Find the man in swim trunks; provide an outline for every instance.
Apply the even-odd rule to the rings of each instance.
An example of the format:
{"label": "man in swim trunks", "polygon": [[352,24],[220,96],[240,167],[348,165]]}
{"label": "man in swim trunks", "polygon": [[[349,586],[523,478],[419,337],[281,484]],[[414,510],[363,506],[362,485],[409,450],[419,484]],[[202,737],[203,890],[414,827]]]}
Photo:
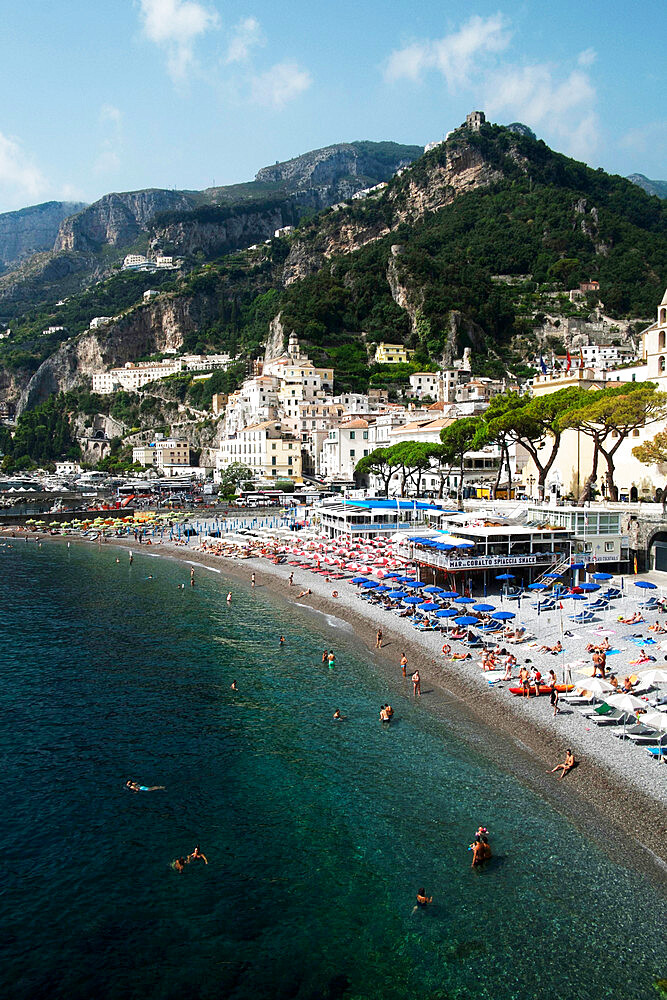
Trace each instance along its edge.
{"label": "man in swim trunks", "polygon": [[559,776],[560,780],[575,766],[575,761],[571,749],[567,748],[565,761],[557,766],[548,773],[553,773],[559,770],[562,772]]}
{"label": "man in swim trunks", "polygon": [[404,652],[400,661],[403,677],[407,677],[407,658]]}
{"label": "man in swim trunks", "polygon": [[378,628],[376,635],[376,641],[375,648],[377,649],[382,647],[382,638],[383,634],[381,628]]}
{"label": "man in swim trunks", "polygon": [[389,723],[389,718],[387,714],[385,705],[381,705],[379,716],[379,721],[382,723]]}
{"label": "man in swim trunks", "polygon": [[433,901],[433,896],[429,897],[427,896],[424,888],[423,887],[419,889],[416,897],[417,901],[417,905],[414,909],[420,908],[424,908]]}

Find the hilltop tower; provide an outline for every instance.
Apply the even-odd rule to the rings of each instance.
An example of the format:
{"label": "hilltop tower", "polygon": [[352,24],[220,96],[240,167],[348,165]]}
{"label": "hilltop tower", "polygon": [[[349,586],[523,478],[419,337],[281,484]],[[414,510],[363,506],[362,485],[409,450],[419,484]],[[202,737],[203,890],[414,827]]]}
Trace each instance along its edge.
{"label": "hilltop tower", "polygon": [[481,126],[486,123],[485,113],[481,111],[473,111],[466,116],[466,120],[465,127],[469,128],[473,131],[480,131]]}

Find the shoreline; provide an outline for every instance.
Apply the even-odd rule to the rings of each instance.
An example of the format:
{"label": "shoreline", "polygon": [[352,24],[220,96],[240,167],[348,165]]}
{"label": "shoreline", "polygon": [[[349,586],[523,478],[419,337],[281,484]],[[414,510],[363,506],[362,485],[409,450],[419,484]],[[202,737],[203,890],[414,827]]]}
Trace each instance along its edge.
{"label": "shoreline", "polygon": [[[311,596],[299,599],[299,610],[317,620],[322,614],[347,623],[366,658],[382,671],[390,692],[410,691],[409,673],[418,668],[422,678],[424,710],[453,726],[459,737],[567,815],[608,853],[654,875],[667,887],[667,787],[659,763],[646,759],[649,775],[658,779],[653,789],[642,784],[636,768],[638,747],[630,747],[603,731],[585,729],[585,720],[576,714],[553,718],[547,698],[524,700],[490,688],[474,660],[451,663],[440,657],[441,633],[418,633],[405,622],[364,604],[346,581],[327,584],[324,579],[305,570],[294,569],[294,586],[290,588],[287,580],[292,567],[274,564],[263,558],[241,559],[215,555],[190,546],[161,543],[147,548],[131,539],[109,538],[103,543],[153,557],[172,558],[249,586],[251,572],[256,574],[257,584],[285,603],[294,606],[299,591],[310,588]],[[545,771],[561,758],[567,745],[571,745],[580,764],[566,779],[566,786]],[[398,661],[404,651],[408,659],[408,681],[402,678]],[[39,540],[84,542],[81,538],[45,535]],[[559,735],[559,721],[581,722],[580,727],[567,725],[567,737]],[[375,633],[379,624],[383,631],[383,649],[374,649]],[[627,837],[642,851],[627,858]],[[335,586],[341,594],[337,600],[330,595]],[[16,536],[17,541],[29,537],[22,533]],[[326,629],[332,623],[319,621]]]}

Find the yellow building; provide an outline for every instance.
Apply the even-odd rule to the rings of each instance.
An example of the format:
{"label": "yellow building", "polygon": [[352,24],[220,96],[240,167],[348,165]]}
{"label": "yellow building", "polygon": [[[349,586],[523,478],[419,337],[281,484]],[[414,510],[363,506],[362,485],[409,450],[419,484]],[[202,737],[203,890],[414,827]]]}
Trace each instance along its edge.
{"label": "yellow building", "polygon": [[302,472],[301,443],[291,434],[285,431],[277,421],[264,421],[241,429],[221,442],[216,464],[219,471],[236,461],[250,467],[255,477],[262,477],[267,479],[282,478],[301,480]]}
{"label": "yellow building", "polygon": [[375,362],[379,364],[391,364],[408,363],[414,354],[414,350],[409,349],[399,344],[392,344],[381,342],[377,344],[375,356]]}

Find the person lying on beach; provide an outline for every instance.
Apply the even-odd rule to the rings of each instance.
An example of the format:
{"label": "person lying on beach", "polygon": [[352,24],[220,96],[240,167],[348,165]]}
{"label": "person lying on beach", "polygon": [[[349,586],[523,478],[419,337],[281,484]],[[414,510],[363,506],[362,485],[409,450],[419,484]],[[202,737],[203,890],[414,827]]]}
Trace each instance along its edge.
{"label": "person lying on beach", "polygon": [[574,767],[575,763],[574,757],[572,751],[568,748],[566,751],[565,761],[552,769],[547,773],[553,773],[559,770],[562,772],[559,776],[560,780]]}
{"label": "person lying on beach", "polygon": [[611,645],[608,638],[606,636],[604,640],[601,644],[596,644],[594,643],[588,644],[587,649],[588,652],[602,652],[606,653],[611,649]]}
{"label": "person lying on beach", "polygon": [[463,628],[450,633],[450,638],[453,640],[461,640],[466,638],[466,632]]}
{"label": "person lying on beach", "polygon": [[641,612],[638,609],[632,616],[625,618],[619,616],[618,620],[620,623],[627,624],[643,623],[645,621]]}
{"label": "person lying on beach", "polygon": [[206,857],[200,850],[199,845],[196,845],[192,853],[187,856],[186,862],[188,863],[194,860],[202,860],[208,866],[208,862]]}
{"label": "person lying on beach", "polygon": [[129,790],[136,792],[148,792],[156,790],[165,790],[165,786],[146,786],[140,785],[137,781],[128,780],[125,787]]}
{"label": "person lying on beach", "polygon": [[554,655],[562,651],[563,647],[559,639],[556,644],[553,646],[544,645],[539,648],[538,653],[550,653]]}
{"label": "person lying on beach", "polygon": [[455,652],[451,654],[450,660],[465,660],[472,659],[472,653]]}
{"label": "person lying on beach", "polygon": [[667,629],[665,629],[658,621],[653,625],[649,625],[649,630],[654,632],[658,634],[663,634],[667,633]]}
{"label": "person lying on beach", "polygon": [[306,596],[312,595],[312,591],[310,589],[306,589],[301,591],[298,596],[297,599],[302,598]]}
{"label": "person lying on beach", "polygon": [[646,654],[644,649],[641,648],[639,657],[633,661],[629,661],[631,665],[640,665],[647,662],[655,662],[655,657]]}

